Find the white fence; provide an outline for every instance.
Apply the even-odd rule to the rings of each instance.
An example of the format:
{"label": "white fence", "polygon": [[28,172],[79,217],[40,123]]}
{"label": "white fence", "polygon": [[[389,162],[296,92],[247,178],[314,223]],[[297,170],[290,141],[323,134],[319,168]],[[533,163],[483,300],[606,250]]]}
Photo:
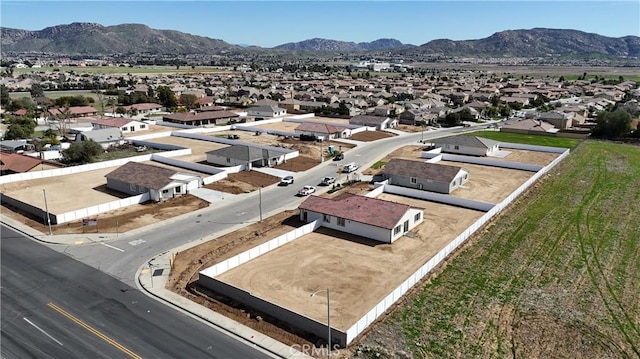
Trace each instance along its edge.
{"label": "white fence", "polygon": [[385,184],[383,191],[388,193],[397,194],[408,197],[423,199],[429,201],[437,202],[455,206],[462,207],[485,212],[494,207],[494,204],[470,199],[467,199],[450,195],[409,188],[400,186]]}
{"label": "white fence", "polygon": [[149,192],[143,194],[101,204],[72,211],[60,214],[51,214],[52,222],[55,220],[55,224],[60,224],[74,221],[80,219],[94,216],[98,214],[137,204],[144,203],[150,199]]}
{"label": "white fence", "polygon": [[286,233],[260,245],[216,264],[200,272],[200,274],[209,277],[215,277],[246,262],[271,251],[302,236],[311,233],[321,226],[318,221],[314,221]]}
{"label": "white fence", "polygon": [[565,148],[563,153],[525,182],[506,198],[486,213],[453,240],[426,263],[410,276],[351,327],[347,331],[347,345],[387,310],[411,288],[417,283],[443,260],[452,253],[474,233],[493,217],[501,211],[534,183],[569,154],[569,150]]}

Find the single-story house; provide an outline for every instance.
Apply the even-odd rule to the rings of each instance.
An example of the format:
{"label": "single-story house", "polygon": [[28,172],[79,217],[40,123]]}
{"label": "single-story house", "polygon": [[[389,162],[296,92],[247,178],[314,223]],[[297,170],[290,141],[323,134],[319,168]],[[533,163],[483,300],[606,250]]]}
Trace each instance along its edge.
{"label": "single-story house", "polygon": [[287,110],[283,108],[276,106],[253,106],[247,109],[247,116],[252,116],[258,118],[269,118],[274,117],[283,116],[287,114]]}
{"label": "single-story house", "polygon": [[439,193],[449,194],[461,186],[469,180],[469,172],[461,167],[396,158],[389,161],[384,167],[384,177],[390,185],[394,185]]}
{"label": "single-story house", "polygon": [[68,114],[65,108],[53,108],[48,110],[50,115],[56,118],[66,118],[68,115],[68,118],[76,118],[80,117],[93,116],[97,115],[98,111],[94,107],[90,106],[73,106],[68,108]]}
{"label": "single-story house", "polygon": [[424,124],[428,125],[432,125],[437,123],[438,115],[419,109],[409,109],[411,110],[403,111],[398,117],[399,123],[404,124],[410,125],[417,126]]}
{"label": "single-story house", "polygon": [[559,130],[549,123],[541,120],[535,119],[528,119],[527,118],[514,121],[508,121],[503,124],[500,129],[501,132],[521,133],[526,134],[553,134],[558,132]]}
{"label": "single-story house", "polygon": [[84,131],[77,134],[75,138],[75,142],[80,142],[84,141],[93,140],[102,146],[105,150],[112,146],[118,146],[124,144],[126,141],[120,129],[118,128],[103,128],[105,129],[100,129],[88,131]]}
{"label": "single-story house", "polygon": [[418,225],[424,221],[424,209],[389,201],[346,193],[333,198],[325,198],[312,195],[299,205],[300,214],[300,220],[307,222],[318,220],[322,226],[343,232],[368,238],[385,243],[392,243]]}
{"label": "single-story house", "polygon": [[124,110],[128,112],[133,111],[137,112],[137,114],[141,115],[145,114],[161,112],[163,110],[163,106],[159,104],[153,103],[137,103],[139,104],[134,104],[127,106],[123,106]]}
{"label": "single-story house", "polygon": [[197,126],[212,125],[225,125],[230,122],[236,122],[239,115],[233,112],[223,110],[221,111],[208,111],[193,113],[195,112],[183,113],[175,113],[163,116],[163,121],[182,124],[185,125]]}
{"label": "single-story house", "polygon": [[345,138],[350,137],[351,133],[351,129],[347,127],[336,125],[320,123],[302,123],[294,129],[295,133],[318,137],[324,140],[338,138]]}
{"label": "single-story house", "polygon": [[59,168],[64,167],[64,165],[55,161],[43,160],[40,158],[22,154],[14,153],[6,153],[0,152],[0,175],[4,175],[37,171]]}
{"label": "single-story house", "polygon": [[374,127],[378,130],[383,130],[387,128],[394,128],[398,126],[398,120],[383,116],[360,115],[352,117],[349,121],[349,124],[353,125],[357,125],[370,127]]}
{"label": "single-story house", "polygon": [[215,165],[226,166],[248,165],[249,169],[253,166],[260,167],[272,167],[285,162],[285,155],[290,151],[280,151],[273,147],[265,148],[266,146],[233,145],[227,147],[206,152],[207,158],[207,162]]}
{"label": "single-story house", "polygon": [[543,112],[538,114],[537,119],[548,122],[553,125],[559,129],[569,129],[572,125],[572,120],[576,113],[570,112],[568,113],[556,111],[550,111],[548,112]]}
{"label": "single-story house", "polygon": [[476,136],[470,136],[461,135],[457,136],[453,136],[434,140],[433,143],[436,147],[442,147],[442,152],[478,156],[489,156],[499,150],[499,142],[492,140]]}
{"label": "single-story house", "polygon": [[129,118],[121,117],[116,118],[102,118],[91,121],[91,123],[94,129],[119,128],[123,133],[129,133],[148,130],[148,125],[143,122]]}
{"label": "single-story house", "polygon": [[35,151],[35,145],[27,142],[27,140],[4,140],[0,142],[0,151],[4,152],[13,153],[19,153],[27,151]]}
{"label": "single-story house", "polygon": [[199,188],[202,182],[201,177],[190,174],[177,172],[176,170],[137,162],[128,162],[115,170],[105,175],[108,188],[127,194],[134,195],[149,193],[152,200],[157,202],[188,193],[189,190]]}

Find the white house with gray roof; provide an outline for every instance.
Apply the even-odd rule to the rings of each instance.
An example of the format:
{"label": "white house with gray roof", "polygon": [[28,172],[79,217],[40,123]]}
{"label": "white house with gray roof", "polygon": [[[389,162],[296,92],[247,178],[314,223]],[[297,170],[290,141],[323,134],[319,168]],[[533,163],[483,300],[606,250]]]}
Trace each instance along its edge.
{"label": "white house with gray roof", "polygon": [[436,147],[440,147],[442,152],[475,156],[490,156],[499,150],[499,142],[481,137],[475,136],[470,136],[460,135],[437,139],[432,142]]}
{"label": "white house with gray roof", "polygon": [[262,146],[262,147],[243,145],[233,145],[231,146],[206,152],[207,158],[207,162],[215,165],[224,166],[232,166],[245,165],[249,169],[254,166],[259,167],[272,167],[282,163],[286,160],[286,155],[292,152],[291,150],[284,150],[280,151],[273,147]]}
{"label": "white house with gray roof", "polygon": [[403,159],[395,158],[387,163],[384,167],[384,178],[391,185],[399,186],[416,189],[440,193],[449,194],[466,183],[469,179],[469,172],[461,167]]}
{"label": "white house with gray roof", "polygon": [[77,142],[92,140],[96,142],[101,145],[103,149],[107,149],[112,146],[119,146],[127,142],[125,139],[120,128],[113,128],[109,128],[97,129],[89,131],[84,131],[77,134],[75,140]]}
{"label": "white house with gray roof", "polygon": [[274,117],[283,116],[287,114],[287,110],[283,108],[276,106],[253,106],[247,109],[247,115],[252,116],[258,118],[270,118]]}

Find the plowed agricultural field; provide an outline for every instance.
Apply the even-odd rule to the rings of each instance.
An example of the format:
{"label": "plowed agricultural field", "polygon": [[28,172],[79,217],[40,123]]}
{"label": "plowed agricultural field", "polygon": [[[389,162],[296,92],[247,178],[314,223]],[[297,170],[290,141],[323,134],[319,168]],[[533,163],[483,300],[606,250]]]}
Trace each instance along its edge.
{"label": "plowed agricultural field", "polygon": [[572,154],[484,230],[479,233],[424,284],[418,286],[385,321],[373,329],[357,346],[361,351],[379,354],[383,357],[396,357],[403,352],[411,352],[416,358],[640,358],[640,213],[640,147],[617,144],[587,141],[576,148]]}

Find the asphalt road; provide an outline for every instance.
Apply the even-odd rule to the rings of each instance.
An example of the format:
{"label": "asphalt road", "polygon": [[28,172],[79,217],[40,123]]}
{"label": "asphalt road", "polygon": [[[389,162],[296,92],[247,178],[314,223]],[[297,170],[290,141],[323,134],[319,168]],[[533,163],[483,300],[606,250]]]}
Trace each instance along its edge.
{"label": "asphalt road", "polygon": [[267,358],[270,357],[237,340],[152,299],[136,289],[97,270],[41,245],[3,225],[1,244],[1,341],[0,356],[7,359],[16,358],[155,358]]}
{"label": "asphalt road", "polygon": [[261,211],[264,218],[283,210],[294,209],[305,199],[296,196],[297,191],[304,185],[317,185],[323,176],[337,176],[337,165],[356,161],[361,164],[373,163],[398,148],[410,144],[417,144],[423,137],[424,140],[478,130],[488,126],[484,125],[470,128],[455,128],[393,137],[364,144],[349,150],[345,155],[345,159],[339,162],[328,161],[310,170],[295,176],[295,184],[284,187],[274,186],[232,199],[226,199],[217,204],[212,204],[209,208],[173,221],[155,224],[152,229],[132,235],[123,234],[120,239],[109,241],[110,247],[98,244],[92,244],[77,246],[53,247],[83,262],[115,277],[130,285],[134,285],[134,276],[138,268],[154,256],[186,243],[199,240],[217,233],[222,234],[244,225],[259,221]]}

